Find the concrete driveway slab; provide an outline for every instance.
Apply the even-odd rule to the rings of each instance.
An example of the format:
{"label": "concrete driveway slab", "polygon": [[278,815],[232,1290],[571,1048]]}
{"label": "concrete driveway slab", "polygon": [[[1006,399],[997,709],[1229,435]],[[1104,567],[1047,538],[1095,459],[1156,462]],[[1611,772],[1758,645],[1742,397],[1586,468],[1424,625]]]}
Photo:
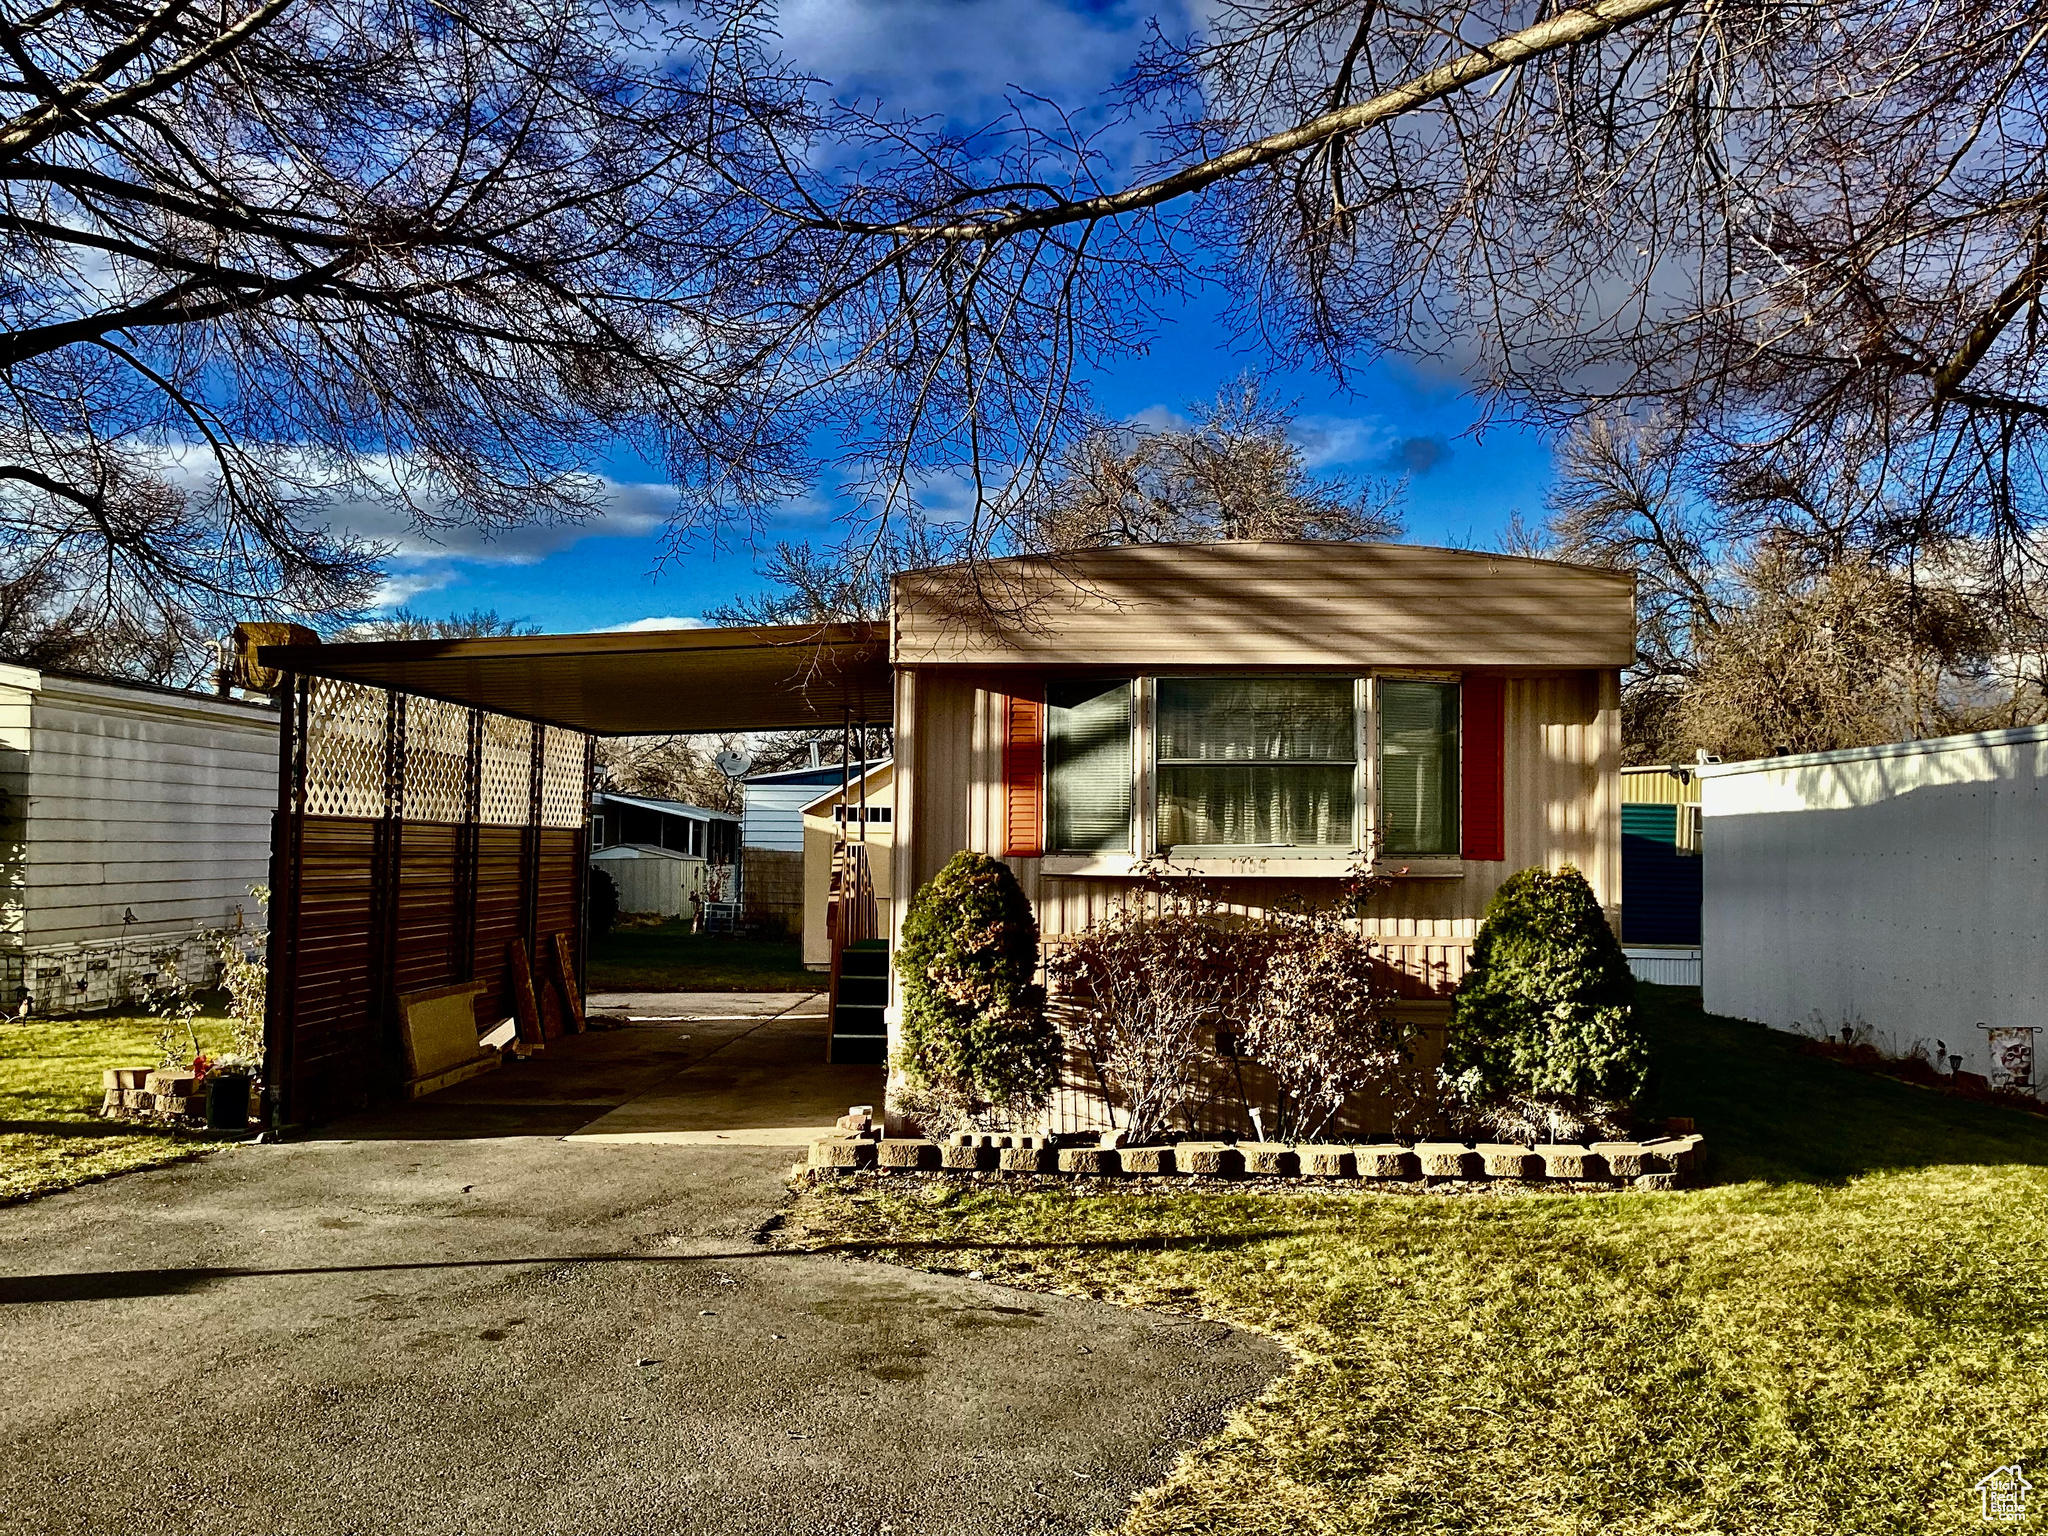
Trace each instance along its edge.
{"label": "concrete driveway slab", "polygon": [[782,1197],[789,1150],[595,1141],[552,1129],[574,1112],[596,1118],[653,1091],[682,1104],[692,1059],[710,1075],[729,1048],[732,1075],[758,1091],[776,1048],[808,1059],[809,1039],[709,1017],[743,1010],[689,1006],[697,1020],[575,1038],[562,1052],[476,1080],[526,1079],[436,1110],[432,1100],[279,1146],[251,1146],[0,1211],[0,1525],[33,1533],[707,1533],[798,1532],[957,1536],[1082,1532],[1118,1521],[1129,1499],[1286,1365],[1271,1342],[1223,1328],[833,1257],[772,1252],[753,1240]]}
{"label": "concrete driveway slab", "polygon": [[833,1065],[825,1061],[828,1034],[823,997],[791,997],[780,1011],[752,1011],[740,1006],[749,1000],[728,994],[688,995],[628,997],[644,1021],[720,1040],[716,1047],[678,1067],[671,1077],[578,1129],[574,1139],[644,1144],[772,1146],[799,1149],[832,1130],[835,1121],[854,1103],[880,1105],[885,1076],[880,1066]]}

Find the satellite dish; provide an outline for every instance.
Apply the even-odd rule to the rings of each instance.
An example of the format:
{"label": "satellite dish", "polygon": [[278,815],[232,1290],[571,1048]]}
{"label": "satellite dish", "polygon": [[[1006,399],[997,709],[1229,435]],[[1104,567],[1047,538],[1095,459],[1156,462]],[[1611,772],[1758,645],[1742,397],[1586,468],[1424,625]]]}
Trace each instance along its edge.
{"label": "satellite dish", "polygon": [[729,778],[737,779],[745,775],[752,763],[751,754],[742,751],[727,750],[717,753],[713,762],[720,772]]}

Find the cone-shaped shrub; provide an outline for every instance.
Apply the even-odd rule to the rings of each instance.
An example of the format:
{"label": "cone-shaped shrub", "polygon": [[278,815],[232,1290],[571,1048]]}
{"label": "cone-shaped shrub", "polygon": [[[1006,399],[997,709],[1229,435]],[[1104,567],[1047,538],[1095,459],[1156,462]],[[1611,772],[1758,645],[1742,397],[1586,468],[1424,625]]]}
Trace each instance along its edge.
{"label": "cone-shaped shrub", "polygon": [[1463,1096],[1477,1104],[1524,1097],[1550,1101],[1632,1103],[1643,1091],[1649,1064],[1648,1046],[1633,1021],[1634,978],[1588,882],[1569,865],[1554,874],[1534,867],[1512,875],[1490,901],[1472,951],[1470,968],[1455,996],[1444,1065]]}
{"label": "cone-shaped shrub", "polygon": [[893,1064],[902,1078],[899,1106],[935,1134],[1003,1120],[1014,1125],[1029,1120],[1048,1103],[1057,1080],[1060,1038],[1046,1016],[1044,989],[1035,983],[1039,931],[1031,908],[1008,865],[983,854],[963,851],[914,894],[906,914],[897,966],[902,988],[902,1038]]}

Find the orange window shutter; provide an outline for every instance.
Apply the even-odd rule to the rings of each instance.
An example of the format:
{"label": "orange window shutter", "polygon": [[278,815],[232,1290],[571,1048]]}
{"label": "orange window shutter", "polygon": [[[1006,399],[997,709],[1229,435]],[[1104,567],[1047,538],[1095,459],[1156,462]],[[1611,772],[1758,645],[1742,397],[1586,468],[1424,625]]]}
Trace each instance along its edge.
{"label": "orange window shutter", "polygon": [[1003,855],[1033,857],[1041,855],[1044,790],[1044,706],[1042,695],[1011,694],[1004,699],[1005,735],[1003,754]]}
{"label": "orange window shutter", "polygon": [[1505,793],[1505,681],[1498,676],[1466,676],[1461,687],[1461,758],[1462,856],[1469,860],[1497,861],[1506,859],[1504,815]]}

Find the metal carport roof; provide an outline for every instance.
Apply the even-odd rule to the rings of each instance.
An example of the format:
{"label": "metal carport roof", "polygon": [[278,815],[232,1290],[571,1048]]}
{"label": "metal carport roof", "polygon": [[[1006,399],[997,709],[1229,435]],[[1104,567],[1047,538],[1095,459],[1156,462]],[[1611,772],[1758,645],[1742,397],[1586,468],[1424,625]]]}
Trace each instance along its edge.
{"label": "metal carport roof", "polygon": [[263,647],[260,663],[304,675],[361,682],[602,735],[622,735],[803,728],[837,724],[844,720],[883,722],[893,717],[893,693],[886,624],[856,623],[638,632],[369,642]]}

